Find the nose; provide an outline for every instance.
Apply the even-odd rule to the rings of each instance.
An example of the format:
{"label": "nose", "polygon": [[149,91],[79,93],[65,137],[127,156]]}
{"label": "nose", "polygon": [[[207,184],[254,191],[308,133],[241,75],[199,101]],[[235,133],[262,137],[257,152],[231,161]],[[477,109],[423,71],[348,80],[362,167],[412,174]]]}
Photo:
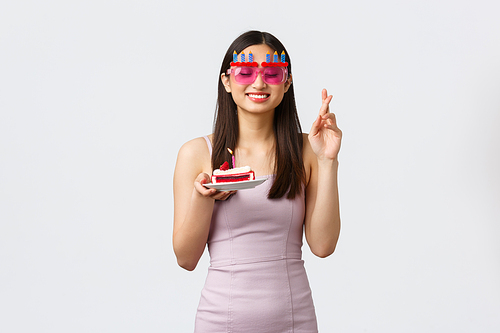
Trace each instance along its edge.
{"label": "nose", "polygon": [[257,74],[257,76],[252,86],[256,89],[262,89],[266,87],[266,83],[263,81],[262,76],[263,75],[262,72],[259,71]]}

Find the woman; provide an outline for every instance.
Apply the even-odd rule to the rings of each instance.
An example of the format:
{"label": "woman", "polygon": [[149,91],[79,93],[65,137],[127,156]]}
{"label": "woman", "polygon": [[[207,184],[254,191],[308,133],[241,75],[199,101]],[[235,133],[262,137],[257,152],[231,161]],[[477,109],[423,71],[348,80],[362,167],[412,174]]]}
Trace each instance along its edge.
{"label": "woman", "polygon": [[[301,257],[302,235],[303,229],[311,251],[319,257],[326,257],[333,253],[339,236],[340,228],[339,205],[337,183],[338,155],[342,134],[336,124],[335,116],[328,111],[331,98],[323,89],[321,108],[309,134],[302,134],[294,99],[290,60],[284,46],[270,33],[250,31],[238,37],[227,50],[221,68],[221,78],[219,82],[217,111],[213,135],[188,141],[180,149],[174,175],[174,221],[173,244],[179,265],[189,271],[195,268],[208,243],[211,263],[197,312],[195,332],[317,332],[316,318],[309,285]],[[227,147],[234,151],[236,167],[250,165],[257,178],[268,177],[267,181],[253,189],[234,191],[218,191],[203,186],[209,182],[212,171],[231,159]],[[280,64],[281,71],[265,72],[266,54],[285,51],[287,66]],[[234,51],[238,56],[251,53],[258,67],[245,67],[246,73],[232,63]]]}

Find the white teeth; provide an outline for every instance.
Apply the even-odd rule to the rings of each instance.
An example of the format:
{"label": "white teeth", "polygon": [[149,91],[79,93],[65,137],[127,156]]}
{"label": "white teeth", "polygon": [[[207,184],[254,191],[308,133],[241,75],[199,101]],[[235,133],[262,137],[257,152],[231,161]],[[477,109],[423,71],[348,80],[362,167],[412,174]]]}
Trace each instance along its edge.
{"label": "white teeth", "polygon": [[259,95],[252,94],[248,94],[249,97],[253,98],[264,99],[268,97],[268,95],[263,95],[259,94]]}

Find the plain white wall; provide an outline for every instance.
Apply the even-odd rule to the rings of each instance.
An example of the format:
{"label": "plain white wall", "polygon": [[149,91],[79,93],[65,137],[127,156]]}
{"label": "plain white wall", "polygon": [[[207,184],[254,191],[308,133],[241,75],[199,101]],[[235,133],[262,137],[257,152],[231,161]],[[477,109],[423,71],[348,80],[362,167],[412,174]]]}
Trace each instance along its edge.
{"label": "plain white wall", "polygon": [[318,111],[323,86],[336,96],[331,106],[345,135],[340,156],[340,190],[343,227],[337,251],[327,259],[314,258],[305,244],[303,249],[321,332],[498,332],[500,328],[500,131],[500,4],[496,1],[285,1],[3,1],[0,11],[0,332],[191,332],[208,262],[206,253],[194,273],[177,267],[171,244],[173,207],[172,178],[177,151],[185,141],[211,132],[220,62],[228,46],[241,33],[252,28],[274,33],[286,45],[293,62],[295,92],[303,129],[307,132]]}

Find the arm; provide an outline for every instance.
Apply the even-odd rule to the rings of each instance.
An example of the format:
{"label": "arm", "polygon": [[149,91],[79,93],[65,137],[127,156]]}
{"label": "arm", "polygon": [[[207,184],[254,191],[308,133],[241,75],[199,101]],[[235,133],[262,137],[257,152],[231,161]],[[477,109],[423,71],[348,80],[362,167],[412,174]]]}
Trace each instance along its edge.
{"label": "arm", "polygon": [[209,153],[203,138],[199,138],[188,142],[181,147],[178,156],[174,174],[174,217],[173,246],[179,266],[192,271],[196,266],[204,251],[208,236],[215,199],[224,200],[233,192],[219,192],[213,189],[208,189],[201,185],[210,182],[210,176],[211,170]]}
{"label": "arm", "polygon": [[309,165],[310,171],[309,181],[306,188],[306,202],[305,233],[306,239],[313,253],[320,257],[326,257],[334,252],[340,233],[340,216],[339,199],[337,179],[338,161],[337,157],[339,152],[342,133],[336,124],[335,115],[329,112],[329,106],[332,96],[327,96],[327,92],[323,89],[322,94],[323,103],[317,119],[313,124],[307,139],[304,143],[304,151],[305,161],[310,161]]}

